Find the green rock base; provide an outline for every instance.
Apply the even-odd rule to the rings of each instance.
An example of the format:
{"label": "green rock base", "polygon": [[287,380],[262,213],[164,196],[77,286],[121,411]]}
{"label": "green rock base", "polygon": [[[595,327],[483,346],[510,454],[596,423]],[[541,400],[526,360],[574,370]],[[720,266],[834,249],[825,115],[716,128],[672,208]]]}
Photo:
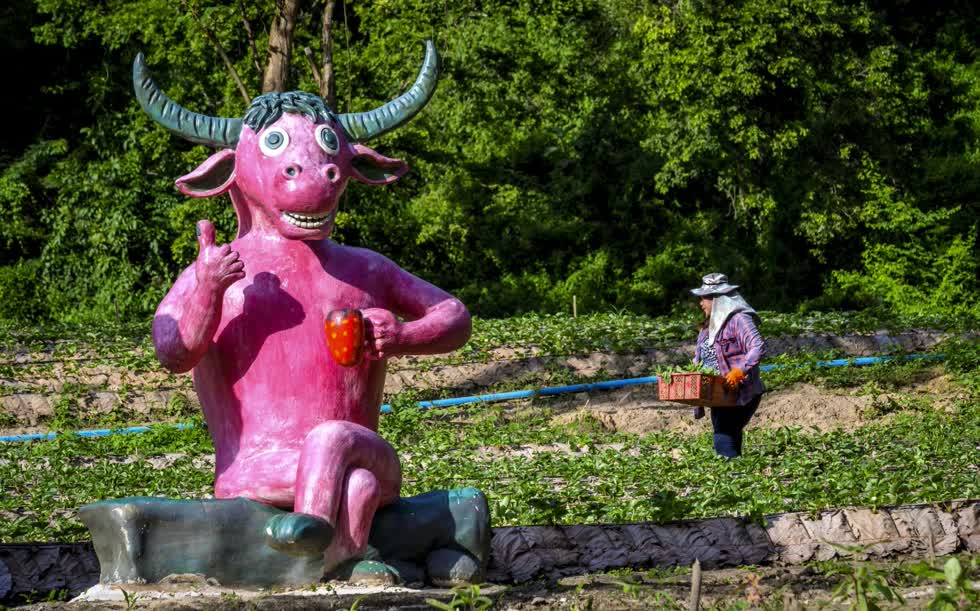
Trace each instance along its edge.
{"label": "green rock base", "polygon": [[[90,530],[101,568],[101,583],[153,583],[173,574],[200,574],[226,585],[262,586],[310,584],[325,578],[375,584],[429,584],[447,586],[483,583],[490,554],[490,516],[486,498],[479,490],[467,488],[450,491],[437,491],[403,499],[378,511],[373,521],[366,558],[352,561],[325,576],[322,554],[297,555],[294,548],[289,555],[268,545],[266,525],[279,522],[290,513],[242,498],[222,500],[178,500],[138,497],[104,501],[84,506],[79,511],[79,517]],[[320,549],[314,542],[309,549]]]}

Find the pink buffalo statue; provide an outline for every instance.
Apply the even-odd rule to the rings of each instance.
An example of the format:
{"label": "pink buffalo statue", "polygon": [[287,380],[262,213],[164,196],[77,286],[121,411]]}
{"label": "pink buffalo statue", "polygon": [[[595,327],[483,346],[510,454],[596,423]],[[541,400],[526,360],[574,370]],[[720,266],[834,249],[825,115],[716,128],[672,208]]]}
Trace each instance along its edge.
{"label": "pink buffalo statue", "polygon": [[[140,55],[134,65],[135,88],[142,107],[157,122],[187,139],[221,148],[193,171],[175,181],[179,191],[194,198],[229,194],[238,218],[238,236],[229,244],[216,244],[213,224],[204,219],[197,224],[199,251],[196,261],[184,270],[158,308],[153,323],[153,338],[159,362],[173,372],[191,372],[216,450],[215,495],[220,499],[239,497],[288,510],[267,520],[264,537],[268,545],[287,554],[323,554],[326,572],[364,556],[375,512],[399,500],[402,473],[396,452],[377,432],[388,358],[401,355],[444,353],[461,347],[471,335],[471,317],[462,303],[446,292],[404,270],[384,256],[370,250],[336,244],[330,238],[341,195],[351,179],[370,185],[389,185],[407,172],[406,162],[382,156],[361,143],[400,126],[422,109],[436,89],[438,57],[428,41],[424,63],[415,84],[401,96],[370,112],[337,114],[318,97],[304,92],[270,93],[254,98],[242,119],[216,118],[190,112],[169,99],[152,80]],[[365,323],[363,357],[355,366],[342,367],[330,356],[323,333],[327,313],[343,308],[360,310]]]}

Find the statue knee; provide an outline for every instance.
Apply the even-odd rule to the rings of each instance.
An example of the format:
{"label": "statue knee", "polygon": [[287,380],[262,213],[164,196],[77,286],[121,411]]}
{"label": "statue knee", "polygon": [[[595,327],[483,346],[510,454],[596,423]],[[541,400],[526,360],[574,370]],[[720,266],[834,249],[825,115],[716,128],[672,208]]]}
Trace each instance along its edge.
{"label": "statue knee", "polygon": [[304,450],[315,449],[347,450],[355,448],[358,443],[357,439],[361,436],[357,428],[363,428],[358,425],[344,421],[328,421],[315,426],[306,436]]}
{"label": "statue knee", "polygon": [[[346,485],[379,491],[382,505],[398,499],[401,485],[401,468],[397,455],[391,446],[371,430],[359,425],[343,421],[331,421],[317,425],[307,436],[304,444],[297,481],[324,480],[333,491],[342,484],[344,478],[350,476],[354,469],[366,469],[365,476],[359,475]],[[370,482],[365,478],[370,475]]]}

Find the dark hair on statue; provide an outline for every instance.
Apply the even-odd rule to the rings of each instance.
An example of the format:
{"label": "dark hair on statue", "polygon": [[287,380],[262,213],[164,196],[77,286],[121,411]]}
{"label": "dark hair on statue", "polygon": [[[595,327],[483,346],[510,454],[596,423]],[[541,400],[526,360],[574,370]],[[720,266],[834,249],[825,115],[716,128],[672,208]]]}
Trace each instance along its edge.
{"label": "dark hair on statue", "polygon": [[246,111],[243,122],[254,131],[258,132],[278,120],[284,112],[306,116],[315,122],[322,120],[329,120],[337,124],[338,119],[333,110],[329,108],[319,96],[301,91],[291,92],[272,92],[261,95],[253,99]]}

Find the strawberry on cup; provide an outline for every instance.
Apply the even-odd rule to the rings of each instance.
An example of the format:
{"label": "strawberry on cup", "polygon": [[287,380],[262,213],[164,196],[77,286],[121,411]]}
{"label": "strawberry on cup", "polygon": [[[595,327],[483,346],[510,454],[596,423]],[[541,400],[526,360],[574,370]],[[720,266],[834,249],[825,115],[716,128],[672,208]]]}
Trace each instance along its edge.
{"label": "strawberry on cup", "polygon": [[364,332],[364,319],[359,309],[345,309],[333,310],[327,316],[325,323],[326,341],[330,354],[339,365],[346,367],[356,366],[361,360],[363,352]]}

